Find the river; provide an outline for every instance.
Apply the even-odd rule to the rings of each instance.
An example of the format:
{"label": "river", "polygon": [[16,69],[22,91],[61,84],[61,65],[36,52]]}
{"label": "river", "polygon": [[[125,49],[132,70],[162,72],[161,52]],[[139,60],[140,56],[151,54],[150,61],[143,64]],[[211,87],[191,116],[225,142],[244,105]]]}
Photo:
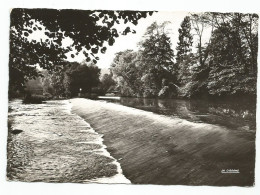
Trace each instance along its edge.
{"label": "river", "polygon": [[95,101],[81,98],[71,99],[72,107],[72,112],[80,116],[91,125],[96,132],[102,135],[107,149],[112,156],[117,159],[121,166],[125,177],[135,184],[198,185],[229,186],[252,186],[254,182],[255,152],[255,136],[256,130],[255,109],[255,103],[236,101],[172,100],[144,99],[145,98],[120,98],[120,100],[97,100]]}
{"label": "river", "polygon": [[122,97],[119,99],[106,99],[105,101],[123,105],[147,111],[150,111],[157,114],[180,118],[197,123],[206,123],[219,125],[224,126],[232,130],[250,131],[254,132],[256,129],[256,103],[248,100],[211,100],[191,100],[169,99],[136,98]]}

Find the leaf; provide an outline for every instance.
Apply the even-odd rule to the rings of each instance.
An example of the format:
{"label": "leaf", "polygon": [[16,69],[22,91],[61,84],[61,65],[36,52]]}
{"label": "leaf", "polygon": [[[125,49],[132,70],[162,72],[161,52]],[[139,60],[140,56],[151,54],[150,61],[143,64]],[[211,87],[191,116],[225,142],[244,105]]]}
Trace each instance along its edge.
{"label": "leaf", "polygon": [[91,49],[92,53],[97,54],[98,52],[98,48],[93,48]]}
{"label": "leaf", "polygon": [[83,51],[83,54],[86,56],[84,57],[88,57],[89,54],[85,51]]}
{"label": "leaf", "polygon": [[27,38],[29,36],[28,32],[24,32],[24,34]]}
{"label": "leaf", "polygon": [[104,53],[106,52],[107,48],[105,47],[104,46],[101,50],[101,53],[105,54]]}
{"label": "leaf", "polygon": [[112,46],[113,45],[115,41],[114,38],[109,38],[108,44],[110,45],[108,46]]}

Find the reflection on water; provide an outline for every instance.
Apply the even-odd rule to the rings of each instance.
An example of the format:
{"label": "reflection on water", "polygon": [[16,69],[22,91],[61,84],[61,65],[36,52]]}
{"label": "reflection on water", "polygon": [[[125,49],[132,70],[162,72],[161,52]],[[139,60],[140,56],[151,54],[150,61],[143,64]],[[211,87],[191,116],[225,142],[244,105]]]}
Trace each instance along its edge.
{"label": "reflection on water", "polygon": [[158,99],[136,98],[129,98],[123,97],[119,100],[105,100],[107,101],[117,103],[123,105],[156,113],[169,116],[182,118],[191,121],[201,123],[201,122],[220,125],[224,126],[233,130],[255,131],[256,127],[256,103],[245,100],[234,100],[230,101],[224,100],[220,101],[198,100],[186,100],[164,99]]}

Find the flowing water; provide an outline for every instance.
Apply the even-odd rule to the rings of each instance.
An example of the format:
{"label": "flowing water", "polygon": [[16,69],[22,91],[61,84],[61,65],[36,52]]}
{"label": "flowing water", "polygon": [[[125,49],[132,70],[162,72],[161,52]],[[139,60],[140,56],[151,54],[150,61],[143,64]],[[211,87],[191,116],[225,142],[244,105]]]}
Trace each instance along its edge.
{"label": "flowing water", "polygon": [[103,134],[104,143],[113,157],[117,159],[121,166],[124,174],[132,183],[139,184],[162,184],[232,186],[252,186],[254,182],[255,152],[255,132],[256,127],[255,114],[255,104],[239,102],[225,102],[174,100],[166,100],[135,98],[122,98],[119,100],[99,100],[95,101],[81,98],[71,100],[73,106],[71,111],[77,114],[87,121],[97,133]]}
{"label": "flowing water", "polygon": [[[103,143],[102,135],[96,133],[88,123],[78,116],[71,113],[71,105],[68,100],[47,101],[45,104],[22,104],[21,100],[9,101],[9,106],[12,110],[9,114],[9,121],[12,120],[12,126],[8,134],[8,148],[7,179],[12,181],[43,182],[67,182],[88,183],[92,182],[99,183],[131,183],[122,174],[120,164],[107,152],[106,147]],[[12,132],[20,132],[19,134]]]}
{"label": "flowing water", "polygon": [[187,100],[165,99],[158,99],[138,98],[134,98],[122,97],[119,99],[107,99],[106,101],[131,107],[147,111],[150,111],[158,114],[163,115],[180,118],[197,123],[206,123],[219,125],[224,126],[231,130],[252,131],[254,132],[256,129],[256,103],[248,100],[221,100],[217,101],[201,100]]}
{"label": "flowing water", "polygon": [[7,176],[8,180],[25,181],[68,182],[86,183],[90,182],[113,183],[152,184],[189,185],[240,186],[252,186],[254,182],[256,121],[255,116],[255,103],[246,102],[208,101],[166,100],[135,98],[124,98],[109,100],[92,100],[81,98],[58,101],[49,101],[45,104],[33,105],[23,105],[20,100],[10,102],[9,120],[14,120],[8,135],[8,157]]}

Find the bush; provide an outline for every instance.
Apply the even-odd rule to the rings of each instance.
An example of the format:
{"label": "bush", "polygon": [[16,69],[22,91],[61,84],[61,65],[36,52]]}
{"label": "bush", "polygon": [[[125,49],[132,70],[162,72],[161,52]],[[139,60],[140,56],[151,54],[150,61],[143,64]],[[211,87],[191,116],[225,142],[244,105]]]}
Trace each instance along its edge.
{"label": "bush", "polygon": [[39,104],[43,103],[44,100],[45,102],[46,98],[44,96],[40,95],[32,95],[29,93],[25,95],[25,97],[23,101],[24,104]]}

